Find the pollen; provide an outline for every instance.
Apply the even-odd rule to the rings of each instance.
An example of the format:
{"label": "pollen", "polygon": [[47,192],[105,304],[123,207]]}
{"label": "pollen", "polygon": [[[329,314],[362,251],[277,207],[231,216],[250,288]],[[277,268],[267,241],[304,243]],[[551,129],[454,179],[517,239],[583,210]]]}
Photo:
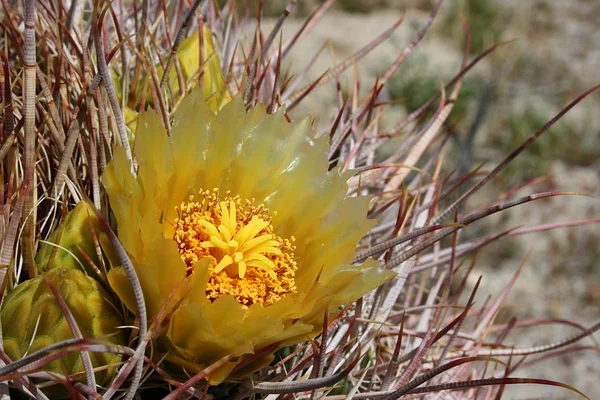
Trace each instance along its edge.
{"label": "pollen", "polygon": [[198,200],[193,196],[176,208],[178,216],[174,221],[175,231],[173,239],[177,244],[179,252],[188,269],[188,275],[194,272],[194,267],[199,260],[205,257],[213,258],[208,268],[207,298],[212,301],[224,295],[232,295],[244,308],[256,304],[267,306],[279,300],[286,294],[296,291],[294,277],[297,267],[294,258],[294,238],[282,238],[273,233],[272,221],[270,211],[261,204],[256,206],[254,200],[242,200],[239,196],[233,197],[228,192],[224,199],[220,199],[218,189],[200,191]]}

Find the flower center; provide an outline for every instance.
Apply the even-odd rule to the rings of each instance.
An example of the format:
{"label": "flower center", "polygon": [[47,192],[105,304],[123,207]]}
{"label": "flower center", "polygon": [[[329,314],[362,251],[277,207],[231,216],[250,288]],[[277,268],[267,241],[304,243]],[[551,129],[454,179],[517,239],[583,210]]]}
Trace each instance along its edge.
{"label": "flower center", "polygon": [[194,196],[190,196],[189,202],[184,202],[177,208],[178,216],[174,221],[175,231],[173,240],[177,243],[180,255],[188,267],[188,274],[191,274],[197,261],[204,257],[209,257],[213,259],[209,266],[209,277],[206,294],[212,302],[222,295],[233,295],[242,305],[247,307],[257,303],[266,306],[274,303],[284,295],[295,291],[294,275],[297,268],[294,260],[292,243],[295,238],[283,239],[274,234],[269,211],[262,205],[255,206],[254,200],[242,201],[239,196],[231,197],[228,193],[224,200],[220,200],[218,190],[212,191],[200,191],[200,201],[194,201]]}

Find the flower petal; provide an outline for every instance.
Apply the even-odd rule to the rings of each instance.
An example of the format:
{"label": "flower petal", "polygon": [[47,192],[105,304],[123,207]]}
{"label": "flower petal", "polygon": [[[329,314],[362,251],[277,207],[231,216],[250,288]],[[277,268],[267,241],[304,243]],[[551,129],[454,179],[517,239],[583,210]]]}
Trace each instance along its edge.
{"label": "flower petal", "polygon": [[106,169],[102,177],[102,182],[109,196],[111,208],[120,226],[127,229],[119,229],[118,233],[119,239],[128,252],[137,260],[142,260],[144,257],[144,248],[141,237],[142,229],[142,214],[140,210],[144,196],[141,188],[131,171],[131,163],[127,159],[124,148],[119,147],[114,148],[113,161],[107,165]]}
{"label": "flower petal", "polygon": [[[366,219],[369,198],[345,198],[349,173],[328,170],[328,137],[314,139],[309,119],[290,124],[286,121],[283,110],[267,116],[263,104],[246,113],[242,97],[238,95],[215,114],[198,89],[194,90],[175,111],[171,137],[157,134],[160,119],[146,116],[140,125],[136,146],[141,172],[133,183],[118,174],[113,166],[106,179],[115,203],[119,232],[135,254],[135,262],[151,316],[155,315],[171,292],[177,286],[176,300],[181,300],[179,308],[173,310],[166,335],[160,338],[160,353],[168,352],[167,361],[190,372],[199,371],[228,355],[237,358],[219,368],[210,379],[211,384],[220,383],[242,357],[273,344],[288,345],[306,340],[321,332],[324,312],[335,316],[342,304],[353,301],[391,278],[395,273],[377,268],[375,261],[370,260],[359,266],[351,265],[357,243],[375,223]],[[267,240],[260,245],[261,238],[245,244],[244,236],[249,240],[260,234],[260,230],[251,235],[250,227],[236,232],[237,224],[224,203],[210,231],[212,247],[204,247],[198,257],[210,254],[187,270],[174,243],[172,222],[178,216],[176,207],[200,191],[214,188],[268,207],[272,219],[273,233],[286,240],[293,237],[296,292],[289,292],[268,306],[257,303],[245,308],[235,298],[226,295],[208,300],[206,292],[209,272],[239,261],[238,269],[245,277],[258,259],[264,263],[265,246],[276,246]],[[247,251],[247,259],[236,261],[235,254],[224,254],[217,240],[230,239],[238,242],[240,251]],[[120,271],[109,279],[117,292],[129,302]],[[129,167],[119,159],[118,169]]]}

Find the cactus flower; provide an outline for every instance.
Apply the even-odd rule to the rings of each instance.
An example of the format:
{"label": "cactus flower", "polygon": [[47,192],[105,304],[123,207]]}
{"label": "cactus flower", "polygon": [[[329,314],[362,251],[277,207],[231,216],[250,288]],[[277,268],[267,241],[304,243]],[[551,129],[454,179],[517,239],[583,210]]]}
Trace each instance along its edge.
{"label": "cactus flower", "polygon": [[[210,378],[211,385],[223,381],[243,356],[277,343],[281,346],[302,342],[321,333],[324,313],[337,313],[341,305],[355,300],[392,277],[392,272],[378,268],[376,261],[368,260],[361,265],[352,265],[356,244],[376,222],[366,219],[369,197],[345,198],[348,174],[328,169],[328,137],[314,138],[308,118],[290,124],[281,111],[269,116],[262,104],[247,113],[240,95],[218,110],[206,102],[200,90],[194,90],[176,110],[170,137],[166,135],[159,117],[152,111],[141,114],[136,134],[135,155],[139,168],[135,177],[123,150],[118,147],[102,179],[118,224],[118,236],[131,257],[142,286],[150,320],[157,316],[170,294],[175,294],[167,329],[161,340],[166,347],[166,360],[194,373],[226,356],[238,357],[219,368]],[[132,312],[137,309],[129,283],[122,268],[114,268],[107,276],[112,287]],[[263,365],[273,359],[271,355],[261,360]]]}

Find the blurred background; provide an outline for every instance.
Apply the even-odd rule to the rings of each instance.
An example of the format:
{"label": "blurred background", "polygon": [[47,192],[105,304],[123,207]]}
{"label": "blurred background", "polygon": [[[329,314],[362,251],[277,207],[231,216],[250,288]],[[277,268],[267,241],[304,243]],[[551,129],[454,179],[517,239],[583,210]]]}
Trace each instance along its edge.
{"label": "blurred background", "polygon": [[[464,173],[487,161],[485,169],[491,169],[578,95],[600,82],[600,3],[596,0],[446,0],[430,31],[395,75],[382,97],[398,101],[383,116],[383,131],[423,104],[457,73],[465,46],[461,13],[469,23],[471,31],[470,59],[496,43],[517,39],[501,46],[467,75],[450,123],[458,122],[456,133],[446,155],[449,168]],[[502,240],[479,251],[474,278],[483,273],[483,285],[476,304],[482,305],[490,294],[493,300],[503,289],[529,253],[525,266],[497,319],[498,323],[508,322],[513,316],[520,320],[543,319],[567,319],[589,328],[600,318],[600,224],[571,228],[565,228]],[[534,178],[543,177],[538,183],[515,193],[515,197],[548,190],[574,191],[592,195],[596,198],[568,196],[539,201],[505,211],[465,230],[462,240],[512,228],[600,217],[600,93],[595,93],[571,111],[470,201],[469,208],[473,209]],[[339,0],[318,25],[293,50],[285,67],[299,74],[323,44],[327,46],[308,75],[315,80],[333,64],[349,57],[404,15],[406,19],[392,37],[359,62],[356,69],[362,90],[367,91],[409,42],[433,9],[433,2],[424,0]],[[521,369],[515,376],[552,379],[573,385],[592,398],[600,398],[600,355],[590,349],[572,353]],[[522,347],[553,343],[579,332],[575,327],[555,323],[514,329],[506,342]],[[336,94],[334,82],[316,90],[295,114],[310,113],[316,120],[316,128],[324,131],[335,114]],[[572,394],[561,389],[536,386],[507,387],[504,398],[572,398]],[[301,27],[305,17],[320,3],[315,0],[301,0],[283,28],[284,41]],[[266,13],[274,18],[281,13],[288,1],[265,1]],[[342,87],[351,88],[353,71],[347,71],[340,80]],[[585,344],[598,344],[598,334],[595,341],[586,339]],[[276,19],[270,18],[264,26],[271,27]]]}

